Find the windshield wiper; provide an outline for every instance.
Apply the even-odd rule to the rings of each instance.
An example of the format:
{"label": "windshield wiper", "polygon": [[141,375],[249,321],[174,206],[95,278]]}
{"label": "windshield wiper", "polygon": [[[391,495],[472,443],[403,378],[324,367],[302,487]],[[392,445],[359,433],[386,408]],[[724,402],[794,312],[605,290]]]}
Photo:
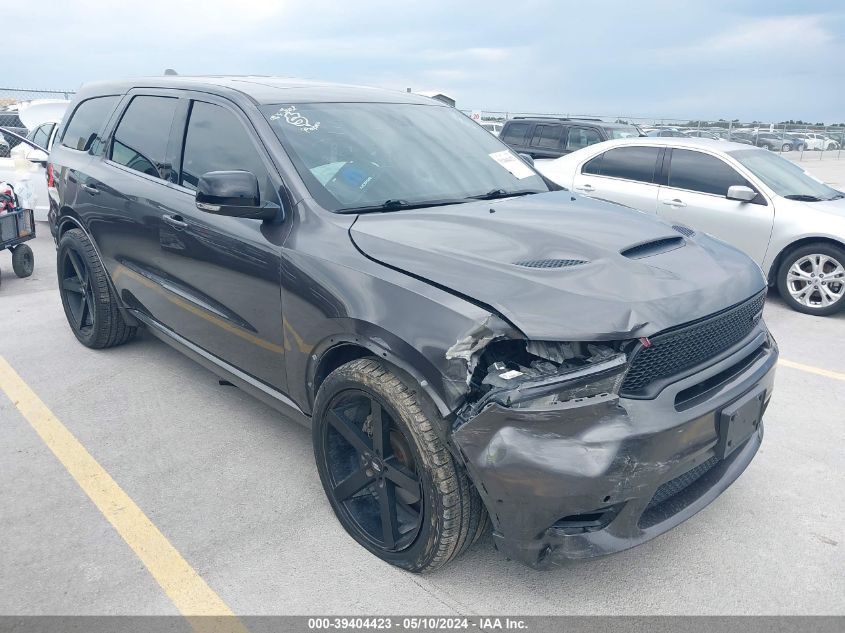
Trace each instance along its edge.
{"label": "windshield wiper", "polygon": [[541,192],[532,190],[507,191],[503,189],[495,189],[486,193],[467,197],[467,199],[484,200],[488,200],[536,194]]}
{"label": "windshield wiper", "polygon": [[441,206],[465,203],[464,199],[448,199],[411,202],[399,199],[388,199],[382,204],[338,209],[336,212],[344,214],[361,213],[388,212],[401,210]]}
{"label": "windshield wiper", "polygon": [[785,195],[784,198],[791,200],[811,202],[816,202],[823,201],[823,199],[813,195],[803,194],[792,194],[788,195]]}

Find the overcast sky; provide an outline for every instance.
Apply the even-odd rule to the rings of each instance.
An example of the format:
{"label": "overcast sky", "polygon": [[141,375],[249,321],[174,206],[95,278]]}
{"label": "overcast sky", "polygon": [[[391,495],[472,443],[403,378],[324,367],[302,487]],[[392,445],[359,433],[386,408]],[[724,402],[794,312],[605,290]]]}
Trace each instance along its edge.
{"label": "overcast sky", "polygon": [[532,112],[689,118],[794,119],[845,123],[845,2],[841,0],[708,0],[704,2],[648,0],[575,2],[527,0],[503,3],[462,0],[354,0],[146,0],[138,6],[101,0],[17,1],[4,2],[1,87],[76,89],[84,81],[160,73],[169,66],[184,74],[273,74],[404,89],[445,91],[455,97],[460,108]]}

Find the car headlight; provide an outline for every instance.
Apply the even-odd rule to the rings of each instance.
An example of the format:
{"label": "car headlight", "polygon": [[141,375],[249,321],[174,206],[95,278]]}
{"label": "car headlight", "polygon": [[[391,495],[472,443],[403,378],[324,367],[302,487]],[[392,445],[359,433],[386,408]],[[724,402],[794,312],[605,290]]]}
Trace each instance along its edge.
{"label": "car headlight", "polygon": [[499,357],[494,362],[487,364],[470,410],[475,413],[492,403],[515,409],[544,409],[580,406],[595,400],[617,397],[628,367],[627,356],[617,345],[600,343],[523,342],[521,347],[513,342],[488,352],[488,357]]}

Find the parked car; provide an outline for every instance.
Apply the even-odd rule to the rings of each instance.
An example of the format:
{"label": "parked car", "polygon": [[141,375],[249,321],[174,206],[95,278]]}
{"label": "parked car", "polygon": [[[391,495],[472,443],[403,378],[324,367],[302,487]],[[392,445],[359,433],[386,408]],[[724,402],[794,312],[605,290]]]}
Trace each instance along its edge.
{"label": "parked car", "polygon": [[797,133],[792,133],[788,132],[783,135],[787,138],[790,139],[793,144],[796,151],[804,151],[806,148],[806,138],[804,135]]}
{"label": "parked car", "polygon": [[516,117],[505,122],[500,138],[514,150],[537,159],[557,158],[568,153],[595,143],[610,139],[641,136],[639,129],[633,125],[612,123],[606,123],[597,119],[554,118],[549,117]]}
{"label": "parked car", "polygon": [[705,130],[692,129],[690,130],[685,130],[684,132],[685,136],[693,138],[704,138],[712,140],[724,140],[722,137],[712,132]]}
{"label": "parked car", "polygon": [[839,144],[834,140],[820,133],[809,131],[800,131],[805,140],[806,149],[811,150],[834,150],[839,148]]}
{"label": "parked car", "polygon": [[646,131],[646,136],[651,137],[677,137],[686,138],[687,136],[684,132],[676,128],[654,128]]}
{"label": "parked car", "polygon": [[165,77],[83,86],[52,150],[51,229],[57,244],[58,289],[70,329],[83,346],[100,349],[127,342],[140,326],[311,429],[319,477],[338,520],[359,544],[391,564],[416,572],[437,568],[461,553],[492,524],[496,546],[510,557],[535,566],[606,554],[637,545],[683,522],[713,501],[749,464],[762,441],[762,415],[771,397],[777,349],[761,318],[766,283],[748,256],[701,233],[689,236],[658,219],[555,189],[509,148],[455,109],[412,94],[271,78]]}
{"label": "parked car", "polygon": [[714,236],[745,251],[760,265],[770,285],[776,285],[786,303],[800,312],[824,316],[845,308],[845,195],[809,175],[794,163],[768,152],[735,144],[715,144],[697,139],[640,139],[604,143],[561,159],[537,166],[543,174],[558,184],[592,196],[617,202]]}
{"label": "parked car", "polygon": [[24,133],[20,134],[20,128],[5,128],[5,135],[15,143],[7,159],[0,158],[0,182],[5,181],[14,184],[24,207],[33,209],[35,221],[46,221],[49,209],[46,166],[48,154],[51,148],[62,116],[69,102],[62,100],[41,100],[37,102],[31,102],[20,106],[18,122],[25,124]]}
{"label": "parked car", "polygon": [[755,140],[753,133],[746,132],[740,131],[733,131],[729,133],[728,138],[731,142],[747,145],[756,145]]}
{"label": "parked car", "polygon": [[499,136],[503,128],[503,123],[498,121],[480,121],[479,124],[486,130],[495,136]]}

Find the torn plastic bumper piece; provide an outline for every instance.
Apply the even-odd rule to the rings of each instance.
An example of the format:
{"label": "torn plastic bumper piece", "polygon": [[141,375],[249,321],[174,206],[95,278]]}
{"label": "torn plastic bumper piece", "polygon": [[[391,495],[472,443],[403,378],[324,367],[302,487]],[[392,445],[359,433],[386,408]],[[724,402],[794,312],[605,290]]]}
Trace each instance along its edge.
{"label": "torn plastic bumper piece", "polygon": [[[717,458],[721,410],[759,391],[763,410],[769,402],[778,352],[774,340],[759,332],[744,342],[727,358],[666,387],[656,398],[649,400],[624,399],[610,394],[576,400],[546,408],[519,408],[492,401],[471,417],[464,412],[451,436],[491,515],[496,546],[508,556],[537,568],[621,551],[644,542],[676,526],[708,505],[742,473],[757,451],[763,435],[762,421],[728,456]],[[695,399],[684,400],[693,391]]]}

